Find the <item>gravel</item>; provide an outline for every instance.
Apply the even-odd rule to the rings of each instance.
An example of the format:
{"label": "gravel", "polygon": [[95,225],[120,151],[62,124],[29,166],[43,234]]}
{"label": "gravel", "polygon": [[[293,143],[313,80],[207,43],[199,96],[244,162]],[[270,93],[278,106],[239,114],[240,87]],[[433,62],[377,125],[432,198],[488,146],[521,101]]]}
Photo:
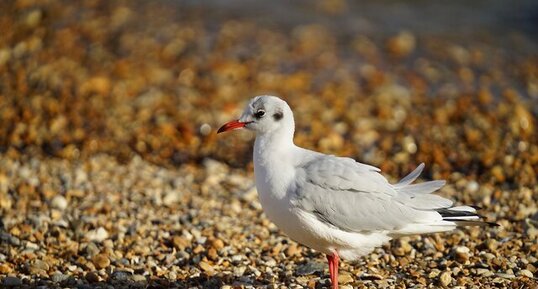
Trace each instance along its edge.
{"label": "gravel", "polygon": [[[254,187],[251,159],[252,134],[244,133],[216,137],[217,126],[239,114],[246,100],[259,93],[274,93],[286,98],[296,113],[296,143],[327,153],[350,156],[381,168],[389,176],[403,176],[422,161],[427,164],[425,179],[446,179],[449,183],[439,193],[458,202],[480,205],[484,217],[500,224],[501,228],[471,227],[449,233],[401,238],[354,262],[341,262],[341,288],[434,288],[438,286],[466,288],[538,288],[538,134],[538,68],[536,53],[525,53],[531,45],[524,35],[514,35],[509,51],[484,37],[454,37],[402,31],[389,37],[352,33],[343,37],[321,24],[294,24],[288,30],[247,17],[230,19],[203,5],[183,7],[164,1],[50,1],[35,3],[31,1],[1,1],[0,12],[0,192],[0,283],[3,287],[54,288],[325,288],[329,283],[325,257],[288,239],[264,216]],[[332,13],[346,7],[321,5]]]}

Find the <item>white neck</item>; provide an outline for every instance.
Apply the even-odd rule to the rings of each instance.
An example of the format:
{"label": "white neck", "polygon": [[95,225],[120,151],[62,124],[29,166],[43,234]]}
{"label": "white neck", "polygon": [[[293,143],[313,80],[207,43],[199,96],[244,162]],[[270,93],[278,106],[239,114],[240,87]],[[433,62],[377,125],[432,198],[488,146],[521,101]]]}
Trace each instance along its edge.
{"label": "white neck", "polygon": [[293,140],[293,130],[283,131],[285,130],[279,130],[274,132],[270,132],[258,135],[255,140],[254,151],[255,154],[258,154],[258,156],[264,156],[271,157],[270,155],[274,154],[278,154],[286,151],[295,147]]}
{"label": "white neck", "polygon": [[294,153],[297,148],[293,142],[293,130],[288,133],[268,133],[257,135],[255,142],[253,155],[254,159],[254,168],[257,188],[260,195],[260,201],[267,203],[269,198],[283,199],[286,195],[286,188],[293,174]]}

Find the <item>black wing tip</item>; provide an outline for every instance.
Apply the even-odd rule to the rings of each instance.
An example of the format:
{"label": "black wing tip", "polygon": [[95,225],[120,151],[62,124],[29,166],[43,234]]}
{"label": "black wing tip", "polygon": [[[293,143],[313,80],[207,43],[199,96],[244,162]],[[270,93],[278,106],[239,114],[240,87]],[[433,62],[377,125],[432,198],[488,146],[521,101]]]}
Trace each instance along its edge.
{"label": "black wing tip", "polygon": [[494,222],[488,222],[484,221],[484,223],[491,227],[500,227],[501,225]]}
{"label": "black wing tip", "polygon": [[442,208],[444,209],[439,209],[435,210],[444,218],[442,219],[457,217],[474,217],[485,218],[475,212],[458,210],[451,210],[451,208]]}
{"label": "black wing tip", "polygon": [[461,225],[474,225],[483,226],[496,227],[500,227],[500,225],[496,223],[492,222],[485,221],[481,220],[469,220],[455,219],[447,218],[442,220],[447,221],[454,222]]}
{"label": "black wing tip", "polygon": [[[455,222],[460,224],[475,225],[485,225],[491,227],[500,227],[500,225],[494,222],[489,222],[482,220],[487,218],[482,215],[475,212],[456,210],[452,210],[449,208],[445,208],[436,210],[443,218],[444,221],[448,221]],[[470,207],[476,210],[483,209],[480,207],[471,205]],[[478,219],[465,219],[465,217],[475,217]],[[464,217],[462,218],[459,217]]]}

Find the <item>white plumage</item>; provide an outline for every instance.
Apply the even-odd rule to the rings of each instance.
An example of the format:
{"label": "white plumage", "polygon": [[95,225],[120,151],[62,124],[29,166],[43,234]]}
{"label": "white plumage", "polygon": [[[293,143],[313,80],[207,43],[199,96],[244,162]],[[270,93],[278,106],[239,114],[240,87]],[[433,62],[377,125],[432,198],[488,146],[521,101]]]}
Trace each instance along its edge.
{"label": "white plumage", "polygon": [[328,255],[333,283],[333,288],[337,288],[334,264],[337,272],[338,256],[352,260],[369,253],[375,248],[395,237],[412,234],[419,234],[448,231],[461,224],[475,224],[479,217],[471,206],[452,207],[453,201],[431,193],[444,186],[445,181],[435,181],[413,184],[424,168],[422,164],[396,184],[390,184],[378,168],[357,162],[353,159],[328,155],[301,148],[293,144],[294,123],[293,114],[286,102],[274,96],[260,96],[252,99],[239,120],[230,122],[222,127],[219,132],[244,127],[253,130],[257,133],[254,148],[254,160],[256,184],[261,204],[268,218],[290,237],[298,242]]}

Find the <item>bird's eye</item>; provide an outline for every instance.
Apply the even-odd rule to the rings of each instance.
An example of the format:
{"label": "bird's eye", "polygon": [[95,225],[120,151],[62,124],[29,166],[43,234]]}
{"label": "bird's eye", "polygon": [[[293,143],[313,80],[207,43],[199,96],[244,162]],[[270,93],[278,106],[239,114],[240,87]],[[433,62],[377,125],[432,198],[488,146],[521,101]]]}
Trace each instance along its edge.
{"label": "bird's eye", "polygon": [[263,110],[259,110],[253,115],[258,119],[259,119],[263,117],[264,117],[265,113],[265,111]]}

